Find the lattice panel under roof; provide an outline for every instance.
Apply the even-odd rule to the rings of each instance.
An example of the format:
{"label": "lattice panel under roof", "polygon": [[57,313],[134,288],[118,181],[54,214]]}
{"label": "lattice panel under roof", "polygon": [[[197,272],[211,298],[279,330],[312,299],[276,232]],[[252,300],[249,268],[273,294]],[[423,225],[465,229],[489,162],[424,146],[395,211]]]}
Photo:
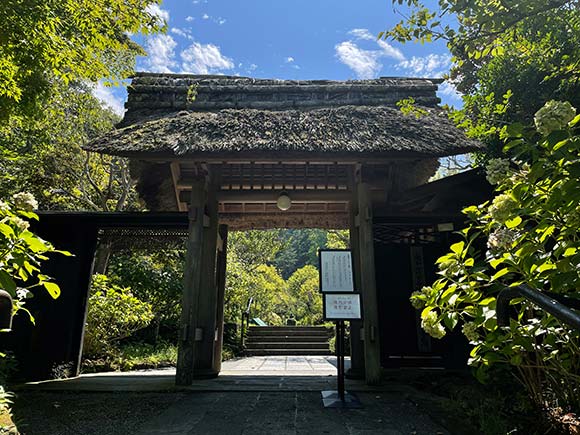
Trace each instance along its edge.
{"label": "lattice panel under roof", "polygon": [[387,244],[428,244],[442,241],[446,234],[438,231],[436,225],[405,225],[395,224],[373,223],[373,238],[376,243]]}
{"label": "lattice panel under roof", "polygon": [[[303,190],[309,189],[346,190],[348,181],[348,166],[336,164],[282,163],[228,163],[230,164],[212,165],[213,169],[219,181],[219,185],[222,190],[278,190],[282,189]],[[180,174],[183,180],[193,179],[196,174],[196,168],[181,164]]]}
{"label": "lattice panel under roof", "polygon": [[99,240],[103,243],[109,243],[113,250],[137,249],[142,250],[177,249],[184,248],[188,235],[187,229],[169,229],[157,228],[153,229],[145,228],[107,228],[99,230]]}

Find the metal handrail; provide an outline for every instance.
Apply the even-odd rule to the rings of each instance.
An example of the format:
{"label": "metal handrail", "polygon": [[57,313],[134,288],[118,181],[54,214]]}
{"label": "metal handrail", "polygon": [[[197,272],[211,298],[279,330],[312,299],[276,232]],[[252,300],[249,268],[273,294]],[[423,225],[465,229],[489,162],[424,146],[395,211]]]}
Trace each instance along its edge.
{"label": "metal handrail", "polygon": [[240,350],[244,350],[245,342],[246,328],[249,327],[250,312],[251,306],[253,302],[253,297],[250,297],[247,304],[246,310],[242,312],[241,320],[241,324],[240,345]]}
{"label": "metal handrail", "polygon": [[496,309],[498,326],[509,326],[510,312],[509,308],[511,300],[518,297],[524,297],[555,317],[561,321],[574,328],[580,331],[580,313],[576,312],[572,308],[580,309],[580,300],[574,299],[561,295],[557,295],[553,293],[543,292],[523,284],[517,286],[504,288],[498,295]]}

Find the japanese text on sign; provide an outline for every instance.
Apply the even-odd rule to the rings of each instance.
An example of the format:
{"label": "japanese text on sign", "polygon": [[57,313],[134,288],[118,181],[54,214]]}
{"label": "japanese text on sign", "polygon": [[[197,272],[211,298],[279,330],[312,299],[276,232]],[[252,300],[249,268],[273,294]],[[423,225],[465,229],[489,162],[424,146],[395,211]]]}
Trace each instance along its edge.
{"label": "japanese text on sign", "polygon": [[354,292],[351,252],[347,250],[341,251],[320,251],[321,292]]}
{"label": "japanese text on sign", "polygon": [[325,294],[325,319],[329,320],[346,319],[361,319],[360,294]]}

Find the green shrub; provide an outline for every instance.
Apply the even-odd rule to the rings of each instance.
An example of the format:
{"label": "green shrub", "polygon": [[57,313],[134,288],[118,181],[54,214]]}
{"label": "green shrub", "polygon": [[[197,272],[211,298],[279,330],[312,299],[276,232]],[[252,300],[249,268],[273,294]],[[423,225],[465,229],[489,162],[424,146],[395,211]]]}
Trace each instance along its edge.
{"label": "green shrub", "polygon": [[130,336],[137,331],[147,326],[153,318],[151,305],[135,298],[128,287],[121,287],[110,283],[107,277],[103,275],[94,275],[93,277],[87,317],[87,322],[84,341],[84,352],[87,357],[99,357],[112,354],[117,350],[119,341]]}
{"label": "green shrub", "polygon": [[[437,260],[440,278],[431,285],[412,295],[411,300],[416,309],[421,309],[422,328],[435,338],[441,338],[450,330],[460,328],[473,346],[469,363],[477,368],[477,377],[484,382],[488,377],[488,369],[494,365],[509,364],[535,404],[543,408],[549,403],[567,412],[580,410],[580,338],[578,333],[523,298],[514,299],[511,304],[516,315],[505,328],[498,326],[496,319],[497,294],[504,288],[525,283],[537,289],[577,298],[580,279],[580,242],[578,230],[580,223],[579,189],[580,165],[580,118],[569,103],[550,102],[535,115],[536,129],[528,129],[516,124],[504,129],[503,134],[507,141],[507,146],[519,159],[509,162],[492,160],[488,168],[488,181],[498,185],[498,194],[492,202],[463,209],[470,221],[468,227],[460,232],[463,239],[450,247],[451,252]],[[487,241],[487,250],[481,243]]]}

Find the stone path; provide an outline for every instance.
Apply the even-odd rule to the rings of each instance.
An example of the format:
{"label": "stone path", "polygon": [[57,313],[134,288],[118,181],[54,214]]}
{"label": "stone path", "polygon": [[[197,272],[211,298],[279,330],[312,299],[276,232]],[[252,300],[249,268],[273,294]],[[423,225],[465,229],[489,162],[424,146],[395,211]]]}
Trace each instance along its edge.
{"label": "stone path", "polygon": [[[225,361],[222,366],[222,375],[240,375],[263,376],[273,375],[296,376],[331,376],[336,375],[337,371],[336,366],[336,357],[332,356],[256,356]],[[346,360],[345,365],[348,369],[348,364]]]}
{"label": "stone path", "polygon": [[[105,392],[136,391],[147,392],[170,391],[316,391],[336,388],[336,358],[323,356],[259,356],[224,361],[219,378],[195,380],[190,387],[175,387],[175,368],[126,372],[108,372],[82,375],[77,378],[30,383],[18,386],[18,390],[47,391],[72,391],[83,392],[98,391]],[[368,389],[364,382],[348,380],[346,388]],[[350,362],[345,361],[346,369]]]}
{"label": "stone path", "polygon": [[436,423],[413,401],[394,393],[359,393],[363,408],[350,410],[326,409],[322,407],[320,392],[272,392],[158,393],[89,393],[21,392],[15,401],[14,410],[15,419],[22,435],[245,435],[313,435],[320,434],[343,435],[363,435],[379,434],[390,435],[449,434],[447,430]]}
{"label": "stone path", "polygon": [[224,362],[221,375],[216,379],[195,381],[191,387],[183,388],[174,386],[175,369],[169,369],[121,373],[106,373],[86,375],[74,379],[26,384],[18,388],[14,408],[15,420],[22,435],[54,434],[59,435],[162,435],[203,435],[207,434],[274,435],[329,434],[335,435],[382,434],[448,434],[444,428],[432,420],[422,407],[419,393],[407,386],[396,383],[390,383],[377,387],[368,387],[361,381],[347,380],[347,389],[356,392],[363,406],[360,410],[323,409],[320,391],[336,389],[335,357],[286,357],[274,356],[243,358]]}

